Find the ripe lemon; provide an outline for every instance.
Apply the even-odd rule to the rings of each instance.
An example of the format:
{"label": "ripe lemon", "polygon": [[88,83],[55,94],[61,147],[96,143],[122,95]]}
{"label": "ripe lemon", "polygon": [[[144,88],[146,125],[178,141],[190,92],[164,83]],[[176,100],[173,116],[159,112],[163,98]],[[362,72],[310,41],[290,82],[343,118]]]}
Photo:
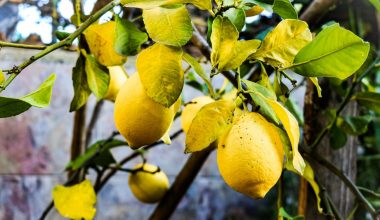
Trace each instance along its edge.
{"label": "ripe lemon", "polygon": [[[156,172],[158,169],[156,165],[146,164],[139,164],[134,167],[134,169],[140,169],[143,165],[143,171],[137,171],[136,173],[132,173],[129,177],[129,186],[132,192],[136,198],[142,202],[147,203],[153,203],[157,202],[162,199],[165,194],[169,188],[169,181],[167,175],[162,171]],[[147,170],[149,172],[143,172]]]}
{"label": "ripe lemon", "polygon": [[219,141],[217,153],[217,161],[220,173],[223,178],[228,185],[235,190],[241,193],[256,199],[263,198],[266,194],[276,183],[280,177],[282,172],[284,152],[282,143],[280,137],[273,124],[269,123],[264,117],[257,113],[249,112],[244,112],[234,119],[233,125],[229,132]]}
{"label": "ripe lemon", "polygon": [[124,137],[132,149],[136,149],[142,146],[154,143],[162,137],[168,129],[174,117],[176,104],[174,104],[169,108],[167,108],[149,98],[146,94],[142,84],[137,73],[126,80],[126,81],[120,90],[116,98],[114,109],[114,119],[116,128]]}
{"label": "ripe lemon", "polygon": [[187,104],[185,106],[182,112],[181,119],[181,123],[183,131],[184,131],[186,134],[189,129],[193,119],[194,119],[199,110],[205,105],[210,103],[214,101],[211,97],[207,96],[201,96],[196,98],[195,98],[190,102]]}
{"label": "ripe lemon", "polygon": [[123,66],[110,66],[112,67],[108,67],[110,76],[110,80],[109,85],[107,92],[104,97],[104,99],[107,99],[111,101],[115,101],[117,94],[122,86],[125,82],[127,79],[127,77]]}

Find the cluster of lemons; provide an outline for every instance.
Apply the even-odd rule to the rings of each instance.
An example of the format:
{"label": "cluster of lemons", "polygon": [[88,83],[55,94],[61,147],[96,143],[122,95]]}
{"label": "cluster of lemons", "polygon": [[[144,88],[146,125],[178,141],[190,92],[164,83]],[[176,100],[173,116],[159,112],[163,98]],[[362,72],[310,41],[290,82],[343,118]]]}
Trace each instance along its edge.
{"label": "cluster of lemons", "polygon": [[[214,144],[217,148],[217,161],[221,176],[230,187],[239,192],[256,199],[264,197],[280,178],[283,166],[284,151],[280,136],[275,126],[258,113],[244,111],[237,108],[234,115],[233,124],[229,130],[219,138]],[[115,99],[114,118],[116,127],[129,144],[133,150],[153,143],[167,136],[174,118],[181,105],[180,99],[169,108],[164,107],[147,96],[137,73],[120,83],[120,79],[110,68],[111,78],[109,89],[110,99]],[[134,195],[142,202],[153,203],[161,200],[169,187],[167,175],[152,164],[138,164],[134,169],[143,171],[131,173],[129,180],[129,185]],[[215,100],[208,96],[200,96],[186,104],[182,112],[181,121],[183,131],[187,133],[193,120],[201,108]]]}

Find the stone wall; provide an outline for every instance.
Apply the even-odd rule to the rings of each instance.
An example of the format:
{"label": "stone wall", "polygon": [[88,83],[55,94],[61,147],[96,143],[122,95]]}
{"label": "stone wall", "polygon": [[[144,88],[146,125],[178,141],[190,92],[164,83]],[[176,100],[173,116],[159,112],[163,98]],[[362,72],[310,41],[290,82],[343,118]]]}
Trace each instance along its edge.
{"label": "stone wall", "polygon": [[[51,190],[55,184],[64,183],[66,175],[63,169],[69,160],[69,151],[71,139],[71,131],[73,123],[73,113],[69,113],[69,105],[73,95],[71,76],[71,70],[77,56],[75,52],[57,51],[49,56],[37,61],[22,72],[2,95],[14,97],[20,97],[35,89],[52,73],[57,74],[50,106],[43,109],[32,108],[19,116],[0,120],[0,219],[37,219],[43,210],[51,199]],[[269,216],[274,217],[274,198],[270,194],[266,200],[255,201],[231,190],[220,177],[216,163],[215,152],[210,157],[173,215],[171,219],[240,219],[262,219]],[[147,219],[155,205],[146,205],[139,202],[132,195],[127,184],[128,174],[119,172],[103,189],[98,196],[96,219]],[[184,153],[184,136],[182,135],[169,146],[163,145],[155,148],[148,152],[147,157],[149,162],[159,165],[169,176],[172,183],[188,157]],[[104,105],[95,129],[92,142],[110,135],[115,130],[113,122],[113,104],[108,102]],[[0,68],[5,69],[18,64],[28,57],[36,53],[36,51],[3,48],[0,52]],[[132,152],[127,147],[113,150],[114,156],[119,159]],[[134,63],[135,59],[131,58],[126,65],[128,73],[134,72]],[[189,99],[198,94],[187,88],[185,92],[185,99]],[[55,211],[47,219],[62,219]],[[180,128],[178,119],[174,124],[173,132]],[[89,109],[95,105],[95,98],[91,97]],[[129,163],[125,167],[131,167],[140,161],[136,160]]]}

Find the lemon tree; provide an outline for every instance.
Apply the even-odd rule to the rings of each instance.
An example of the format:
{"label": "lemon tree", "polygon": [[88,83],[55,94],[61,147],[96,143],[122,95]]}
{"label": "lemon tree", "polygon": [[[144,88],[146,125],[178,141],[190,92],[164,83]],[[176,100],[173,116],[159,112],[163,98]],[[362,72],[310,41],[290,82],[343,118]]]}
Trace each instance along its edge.
{"label": "lemon tree", "polygon": [[[77,29],[72,33],[60,33],[60,41],[45,48],[35,56],[12,69],[0,71],[1,92],[28,66],[56,49],[71,45],[78,38],[76,65],[72,69],[73,94],[69,110],[75,112],[75,134],[72,149],[73,155],[66,168],[70,175],[66,185],[57,185],[52,191],[54,206],[63,217],[74,219],[95,219],[96,194],[117,171],[129,172],[128,187],[138,200],[145,203],[160,203],[154,213],[160,213],[161,219],[168,219],[172,208],[178,203],[208,155],[204,152],[216,151],[216,161],[221,177],[230,188],[253,199],[266,199],[269,191],[277,189],[277,214],[279,219],[297,219],[287,213],[288,207],[284,198],[283,186],[289,184],[284,177],[286,170],[294,174],[292,178],[301,178],[310,184],[317,205],[316,210],[321,214],[331,215],[331,206],[314,169],[315,162],[324,165],[344,181],[370,214],[376,217],[376,210],[352,181],[316,153],[315,149],[327,134],[337,138],[333,146],[337,148],[343,147],[348,135],[361,135],[367,132],[372,115],[341,115],[343,108],[350,102],[357,102],[373,115],[380,114],[379,92],[368,83],[370,73],[378,67],[379,55],[371,55],[370,44],[354,33],[336,23],[329,23],[317,29],[311,29],[308,23],[299,19],[297,7],[289,0],[114,0],[90,16],[83,16],[79,8],[73,19]],[[294,78],[310,81],[316,89],[318,98],[325,96],[320,80],[330,80],[341,89],[346,85],[342,105],[328,111],[329,122],[312,143],[305,142],[302,135],[304,120],[289,96],[301,85]],[[184,153],[192,154],[172,187],[166,174],[156,165],[149,164],[145,156],[151,148],[163,144],[168,144],[183,131]],[[0,117],[12,117],[26,111],[32,106],[43,108],[49,105],[56,76],[52,74],[37,90],[20,98],[0,96]],[[91,145],[91,130],[104,99],[113,102],[115,132],[108,138],[99,140]],[[280,20],[273,26],[258,34],[244,34],[250,25],[245,18],[258,15],[265,12],[274,12]],[[87,126],[85,114],[86,106],[91,95],[95,96],[97,103],[86,137],[78,130]],[[119,162],[111,150],[116,147],[126,147],[134,152]],[[136,72],[126,72],[124,65],[130,56],[135,56],[137,61],[132,64]],[[132,168],[127,168],[126,163],[137,157],[142,157],[142,162]],[[116,6],[124,7],[124,12],[132,11],[133,18],[111,10]],[[89,169],[96,170],[97,180],[93,183],[86,177]],[[174,132],[172,127],[178,117],[181,122],[182,131]],[[108,21],[103,22],[98,19],[109,11],[112,15]],[[212,80],[217,74],[224,78],[222,86]],[[193,10],[206,16],[197,18]],[[195,90],[199,96],[193,97]]]}

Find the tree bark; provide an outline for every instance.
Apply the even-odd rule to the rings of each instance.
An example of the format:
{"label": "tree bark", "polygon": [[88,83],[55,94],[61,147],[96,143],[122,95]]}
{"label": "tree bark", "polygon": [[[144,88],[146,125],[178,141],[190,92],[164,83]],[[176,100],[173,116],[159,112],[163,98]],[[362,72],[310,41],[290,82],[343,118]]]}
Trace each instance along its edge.
{"label": "tree bark", "polygon": [[[329,121],[326,116],[326,110],[329,108],[336,108],[339,102],[341,97],[334,93],[326,79],[321,82],[322,89],[324,92],[322,98],[318,98],[313,84],[309,81],[307,85],[307,93],[305,97],[305,109],[304,114],[305,120],[304,132],[305,143],[311,143],[315,138],[319,131],[327,125]],[[354,206],[355,198],[347,186],[337,177],[322,166],[318,164],[312,163],[313,168],[320,185],[326,188],[326,192],[331,198],[333,202],[345,220]],[[333,150],[330,144],[330,138],[328,134],[317,147],[316,151],[326,159],[331,162],[352,180],[354,181],[356,177],[356,154],[357,146],[355,137],[348,137],[346,145],[338,150]],[[306,219],[326,219],[326,217],[317,213],[315,197],[309,186],[309,193],[308,204],[306,214]],[[357,115],[357,107],[355,103],[350,103],[343,112],[342,115]]]}

